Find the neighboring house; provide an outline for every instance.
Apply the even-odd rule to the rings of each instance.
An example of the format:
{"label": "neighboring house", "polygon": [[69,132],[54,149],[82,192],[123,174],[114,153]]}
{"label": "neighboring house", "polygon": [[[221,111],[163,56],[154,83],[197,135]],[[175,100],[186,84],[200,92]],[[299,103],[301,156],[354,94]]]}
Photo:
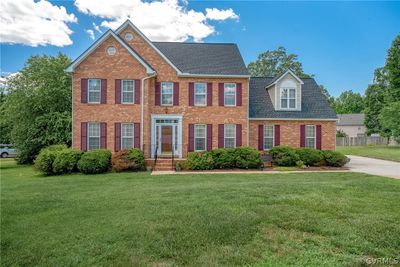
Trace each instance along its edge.
{"label": "neighboring house", "polygon": [[115,151],[130,147],[141,148],[149,162],[157,155],[170,157],[173,151],[176,158],[186,158],[187,152],[209,150],[222,147],[250,146],[263,150],[267,150],[276,145],[285,145],[295,147],[309,147],[334,150],[336,142],[336,116],[313,78],[300,79],[289,70],[277,77],[251,78],[246,68],[236,44],[187,43],[167,42],[152,42],[128,20],[115,31],[109,30],[69,66],[67,71],[73,74],[73,147],[85,150],[105,148]]}
{"label": "neighboring house", "polygon": [[339,131],[343,131],[348,137],[361,137],[366,136],[366,132],[367,130],[364,124],[365,116],[365,114],[338,114],[337,130]]}

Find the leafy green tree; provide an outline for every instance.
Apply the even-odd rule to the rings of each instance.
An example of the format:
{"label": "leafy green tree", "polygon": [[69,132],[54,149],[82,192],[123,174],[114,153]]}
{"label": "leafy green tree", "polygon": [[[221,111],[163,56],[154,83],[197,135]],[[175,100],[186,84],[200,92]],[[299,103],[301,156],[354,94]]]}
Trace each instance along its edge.
{"label": "leafy green tree", "polygon": [[386,87],[380,84],[373,84],[369,85],[365,93],[365,107],[364,111],[365,115],[365,125],[367,129],[367,133],[368,135],[381,132],[381,127],[379,117],[381,111],[384,106],[384,102],[386,91]]}
{"label": "leafy green tree", "polygon": [[50,56],[34,56],[28,59],[24,67],[19,74],[9,80],[8,87],[8,94],[3,107],[5,119],[11,126],[11,141],[18,150],[18,163],[31,163],[41,148],[54,144],[65,144],[70,145],[71,141],[71,77],[63,71],[71,62],[67,55],[60,54],[56,57]]}
{"label": "leafy green tree", "polygon": [[393,137],[398,141],[396,142],[400,142],[400,101],[396,101],[398,102],[393,102],[386,105],[382,109],[381,113],[379,117],[382,127],[381,131],[381,135],[388,137]]}
{"label": "leafy green tree", "polygon": [[335,100],[336,99],[332,96],[331,96],[329,92],[325,86],[321,85],[319,85],[323,94],[325,95],[330,105],[333,107]]}
{"label": "leafy green tree", "polygon": [[394,40],[391,47],[388,51],[386,60],[385,69],[387,73],[388,87],[388,102],[395,102],[400,101],[400,34]]}
{"label": "leafy green tree", "polygon": [[287,54],[285,47],[279,47],[275,50],[269,50],[262,53],[258,56],[256,61],[249,63],[247,68],[252,76],[268,76],[273,77],[278,75],[289,69],[293,71],[297,75],[300,77],[310,77],[310,75],[304,73],[302,65],[298,60],[298,56],[294,54]]}
{"label": "leafy green tree", "polygon": [[352,90],[348,90],[341,93],[339,97],[335,99],[333,106],[334,109],[337,114],[342,114],[359,113],[363,112],[364,108],[364,100],[362,96],[358,93],[353,92]]}

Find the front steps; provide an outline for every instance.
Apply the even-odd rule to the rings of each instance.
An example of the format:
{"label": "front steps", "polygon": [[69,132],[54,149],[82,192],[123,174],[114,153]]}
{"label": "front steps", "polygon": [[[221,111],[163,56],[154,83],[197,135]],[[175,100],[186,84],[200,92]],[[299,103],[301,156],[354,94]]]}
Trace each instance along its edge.
{"label": "front steps", "polygon": [[158,158],[155,166],[153,167],[153,171],[173,171],[175,170],[175,166],[172,166],[172,159],[162,158]]}

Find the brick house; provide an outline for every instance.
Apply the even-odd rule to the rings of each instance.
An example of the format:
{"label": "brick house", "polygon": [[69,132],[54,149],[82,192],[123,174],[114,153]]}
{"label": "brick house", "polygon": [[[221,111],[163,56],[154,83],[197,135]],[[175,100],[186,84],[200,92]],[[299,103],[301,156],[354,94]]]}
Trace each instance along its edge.
{"label": "brick house", "polygon": [[188,152],[214,149],[220,147],[250,146],[263,150],[267,150],[276,145],[299,146],[335,150],[336,116],[313,78],[301,79],[289,70],[278,77],[250,77],[237,46],[233,44],[152,42],[128,20],[115,31],[109,30],[71,64],[66,71],[72,74],[73,106],[73,147],[85,150],[104,148],[114,151],[129,147],[142,148],[149,163],[156,156],[171,156],[173,152],[175,158],[185,158]]}

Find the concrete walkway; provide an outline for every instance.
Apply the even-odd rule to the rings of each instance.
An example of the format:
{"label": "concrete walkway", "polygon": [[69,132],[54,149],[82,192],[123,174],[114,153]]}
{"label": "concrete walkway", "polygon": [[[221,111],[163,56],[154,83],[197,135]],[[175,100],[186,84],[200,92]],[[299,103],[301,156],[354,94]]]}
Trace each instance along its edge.
{"label": "concrete walkway", "polygon": [[356,156],[350,155],[346,155],[352,160],[344,167],[348,167],[351,171],[356,172],[360,172],[369,174],[389,177],[397,179],[400,179],[400,163],[391,161],[376,159],[365,157]]}

